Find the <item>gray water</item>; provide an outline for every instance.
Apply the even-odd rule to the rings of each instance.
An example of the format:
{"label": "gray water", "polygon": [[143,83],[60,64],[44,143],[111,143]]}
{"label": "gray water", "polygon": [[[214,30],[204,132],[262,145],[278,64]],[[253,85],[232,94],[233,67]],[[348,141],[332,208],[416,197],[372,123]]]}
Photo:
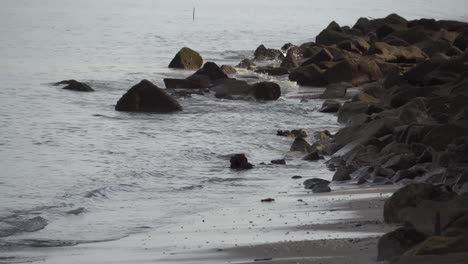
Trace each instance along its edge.
{"label": "gray water", "polygon": [[[119,113],[114,111],[114,104],[128,88],[145,78],[163,87],[162,78],[187,76],[191,72],[166,69],[168,64],[180,47],[187,46],[199,51],[206,61],[235,65],[243,58],[250,56],[260,43],[276,49],[288,42],[299,44],[312,40],[332,19],[343,25],[351,25],[361,16],[382,17],[395,12],[409,19],[428,17],[439,19],[468,20],[465,0],[428,1],[339,0],[319,1],[302,0],[290,1],[270,0],[206,1],[118,0],[84,1],[58,0],[1,0],[0,8],[0,250],[7,251],[20,246],[42,243],[61,245],[118,239],[178,222],[177,217],[224,206],[237,197],[247,198],[278,187],[277,179],[294,175],[325,177],[330,175],[321,164],[301,161],[299,154],[288,152],[292,140],[275,136],[276,130],[302,128],[311,132],[324,129],[337,130],[336,117],[318,113],[319,99],[301,103],[297,96],[309,92],[311,88],[301,88],[283,78],[273,80],[281,83],[283,96],[279,101],[267,103],[219,100],[211,96],[195,96],[181,100],[184,112],[164,115]],[[229,154],[244,152],[254,164],[286,157],[287,167],[258,166],[252,171],[242,173],[229,170]],[[62,90],[49,83],[72,78],[87,82],[97,90],[93,93],[78,93]],[[239,73],[238,78],[271,79],[267,76]],[[84,207],[79,217],[66,212]],[[192,21],[192,7],[196,7],[196,20]]]}

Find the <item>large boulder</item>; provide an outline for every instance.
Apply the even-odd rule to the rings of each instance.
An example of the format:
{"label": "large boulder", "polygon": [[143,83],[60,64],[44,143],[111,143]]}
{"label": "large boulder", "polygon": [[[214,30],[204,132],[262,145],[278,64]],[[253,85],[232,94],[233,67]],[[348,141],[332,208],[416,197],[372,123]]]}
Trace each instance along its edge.
{"label": "large boulder", "polygon": [[328,186],[330,183],[330,181],[318,178],[312,178],[304,181],[303,184],[305,189],[312,189],[317,185],[324,185]]}
{"label": "large boulder", "polygon": [[323,62],[329,62],[333,60],[335,58],[327,48],[321,48],[318,52],[304,62],[303,62],[302,66],[306,66],[311,64],[315,64],[317,65]]}
{"label": "large boulder", "polygon": [[221,69],[225,74],[229,75],[236,74],[237,72],[237,71],[233,66],[227,65],[223,65],[222,64]]}
{"label": "large boulder", "polygon": [[348,40],[352,38],[353,37],[345,33],[343,33],[341,29],[337,23],[333,21],[328,27],[319,33],[316,38],[316,44],[319,45],[330,45],[337,44],[343,41]]}
{"label": "large boulder", "polygon": [[233,169],[241,170],[252,169],[253,167],[253,165],[252,164],[248,162],[248,160],[245,155],[246,154],[234,154],[230,159],[230,168]]}
{"label": "large boulder", "polygon": [[354,116],[356,116],[362,114],[371,115],[371,114],[379,112],[383,110],[379,106],[374,104],[370,104],[366,102],[360,101],[353,101],[349,102],[345,102],[338,112],[338,122],[341,123],[347,123],[349,119],[350,119]]}
{"label": "large boulder", "polygon": [[325,100],[322,105],[321,109],[319,109],[319,112],[326,113],[337,113],[341,106],[341,104],[339,101],[333,100]]}
{"label": "large boulder", "polygon": [[282,58],[284,57],[283,53],[279,50],[266,48],[264,45],[260,45],[255,51],[254,54],[254,59],[258,61],[267,60],[273,60],[277,59]]}
{"label": "large boulder", "polygon": [[200,69],[193,75],[199,75],[206,76],[212,81],[222,79],[226,79],[229,77],[224,72],[216,63],[212,62],[206,62],[201,69]]}
{"label": "large boulder", "polygon": [[203,60],[199,53],[189,48],[185,47],[178,52],[170,63],[168,67],[170,68],[174,68],[192,70],[196,70],[200,68],[203,64]]}
{"label": "large boulder", "polygon": [[385,201],[384,208],[384,221],[387,223],[400,223],[404,221],[404,217],[402,213],[404,209],[409,208],[415,208],[420,203],[425,200],[438,201],[444,201],[452,199],[455,195],[452,191],[440,186],[434,186],[430,184],[422,183],[413,183],[402,188],[395,192],[389,199]]}
{"label": "large boulder", "polygon": [[401,255],[426,239],[426,235],[413,228],[409,227],[401,227],[391,232],[386,234],[379,239],[378,244],[378,255],[377,260],[379,261],[390,260]]}
{"label": "large boulder", "polygon": [[211,86],[211,81],[209,77],[205,75],[194,74],[185,79],[165,78],[164,81],[166,88],[175,89],[181,89],[179,88],[188,89],[196,89],[207,88]]}
{"label": "large boulder", "polygon": [[89,84],[84,83],[74,80],[65,80],[67,81],[63,81],[53,84],[56,85],[65,85],[63,84],[67,85],[61,89],[76,91],[85,92],[91,92],[95,90],[88,85]]}
{"label": "large boulder", "polygon": [[215,97],[220,98],[231,99],[235,99],[243,97],[248,95],[252,93],[252,86],[245,81],[233,79],[223,79],[215,82],[214,86],[210,89],[215,93]]}
{"label": "large boulder", "polygon": [[273,76],[276,76],[287,75],[289,72],[288,68],[282,67],[264,66],[266,67],[257,67],[254,72],[266,74]]}
{"label": "large boulder", "polygon": [[317,66],[315,64],[311,64],[309,65],[297,68],[290,73],[289,76],[289,80],[294,81],[296,81],[299,85],[314,86],[323,86],[327,84],[327,82],[324,77],[322,70]]}
{"label": "large boulder", "polygon": [[371,47],[368,54],[376,54],[377,57],[382,59],[387,62],[398,63],[414,63],[419,62],[425,60],[427,56],[420,48],[413,46],[406,47],[400,46],[399,47],[393,46],[383,42],[375,42]]}
{"label": "large boulder", "polygon": [[175,99],[169,95],[163,90],[159,88],[148,80],[143,80],[134,86],[129,90],[120,98],[115,107],[115,110],[119,111],[138,112],[151,112],[164,113],[177,111],[181,111],[182,108],[176,99]]}
{"label": "large boulder", "polygon": [[325,78],[328,83],[332,83],[347,82],[357,86],[358,85],[382,79],[383,75],[379,67],[373,59],[363,57],[361,58],[349,58],[345,59],[332,67],[325,72]]}
{"label": "large boulder", "polygon": [[352,87],[352,85],[348,83],[334,83],[327,86],[325,90],[319,97],[321,99],[327,99],[342,98],[346,96],[347,90],[347,89]]}
{"label": "large boulder", "polygon": [[394,30],[402,30],[408,27],[408,21],[404,18],[396,14],[391,14],[386,17],[377,19],[370,20],[367,18],[359,18],[353,27],[355,29],[359,30],[365,34],[372,32],[376,32],[380,28],[385,25],[390,27]]}
{"label": "large boulder", "polygon": [[281,95],[281,89],[279,85],[273,82],[260,82],[252,85],[252,89],[255,97],[258,100],[262,100],[266,101],[277,100]]}

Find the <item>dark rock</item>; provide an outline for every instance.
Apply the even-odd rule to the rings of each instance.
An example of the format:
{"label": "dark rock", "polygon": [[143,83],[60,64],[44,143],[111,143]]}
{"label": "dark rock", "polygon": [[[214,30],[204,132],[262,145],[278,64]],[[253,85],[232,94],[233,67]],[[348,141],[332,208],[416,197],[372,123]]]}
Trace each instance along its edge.
{"label": "dark rock", "polygon": [[246,154],[236,154],[230,158],[230,168],[233,169],[244,170],[253,168],[253,166],[252,164],[248,162],[248,160],[245,155]]}
{"label": "dark rock", "polygon": [[222,64],[221,69],[226,75],[230,75],[238,73],[237,72],[237,71],[233,66],[227,65],[223,65]]}
{"label": "dark rock", "polygon": [[303,157],[302,160],[312,161],[316,161],[319,160],[324,159],[324,157],[319,155],[320,154],[316,151],[312,152]]}
{"label": "dark rock", "polygon": [[299,59],[298,59],[300,55],[300,49],[296,47],[291,47],[287,52],[286,56],[283,60],[280,66],[280,67],[288,69],[295,68],[299,66]]}
{"label": "dark rock", "polygon": [[259,60],[257,61],[266,60],[273,60],[284,57],[283,53],[279,50],[273,49],[267,49],[264,45],[260,45],[255,51],[254,54],[254,60]]}
{"label": "dark rock", "polygon": [[237,66],[239,68],[251,69],[256,66],[254,62],[253,62],[249,59],[246,58],[242,60],[241,61]]}
{"label": "dark rock", "polygon": [[289,50],[290,48],[295,47],[297,47],[293,44],[291,43],[288,43],[284,44],[281,48],[281,50],[285,52]]}
{"label": "dark rock", "polygon": [[301,179],[304,177],[300,176],[294,175],[296,176],[292,176],[292,179]]}
{"label": "dark rock", "polygon": [[434,186],[430,184],[420,183],[416,183],[405,186],[397,191],[385,202],[384,207],[384,221],[387,223],[401,223],[403,219],[401,213],[405,208],[412,207],[416,207],[420,202],[425,200],[440,201],[446,201],[452,199],[456,194],[451,191],[439,186]]}
{"label": "dark rock", "polygon": [[284,165],[286,165],[286,163],[285,159],[279,159],[277,160],[271,160],[271,164]]}
{"label": "dark rock", "polygon": [[334,60],[334,56],[331,53],[327,48],[321,48],[320,51],[319,51],[309,59],[304,62],[301,66],[306,66],[312,64],[313,64],[317,65],[323,62],[329,62]]}
{"label": "dark rock", "polygon": [[138,112],[153,112],[164,113],[178,111],[183,110],[179,103],[175,99],[170,96],[163,90],[159,88],[148,80],[143,80],[134,86],[121,97],[115,106],[115,110],[119,111]]}
{"label": "dark rock", "polygon": [[397,155],[388,160],[383,166],[385,168],[389,168],[394,170],[395,171],[401,170],[403,169],[407,169],[413,166],[416,162],[416,157],[411,153],[407,153],[409,154],[405,154]]}
{"label": "dark rock", "polygon": [[343,123],[347,123],[350,118],[359,114],[365,114],[369,115],[373,113],[377,113],[383,110],[379,109],[378,106],[364,102],[359,101],[351,102],[353,101],[349,102],[345,102],[340,108],[338,112],[338,122]]}
{"label": "dark rock", "polygon": [[297,151],[309,153],[312,149],[311,145],[302,137],[296,137],[290,149],[290,151]]}
{"label": "dark rock", "polygon": [[313,186],[312,191],[314,193],[322,193],[331,192],[331,189],[328,184],[317,184]]}
{"label": "dark rock", "polygon": [[196,70],[200,68],[203,64],[203,60],[199,53],[189,48],[185,47],[179,51],[170,63],[168,67],[170,68],[174,68],[192,70]]}
{"label": "dark rock", "polygon": [[277,100],[281,95],[281,90],[279,85],[273,82],[261,82],[259,83],[255,83],[252,87],[254,94],[255,98],[258,100],[266,100],[264,101]]}
{"label": "dark rock", "polygon": [[454,139],[466,136],[468,132],[467,129],[454,125],[439,125],[432,128],[423,138],[422,143],[433,148],[437,151],[441,151],[445,149]]}
{"label": "dark rock", "polygon": [[228,77],[224,72],[216,63],[212,62],[206,62],[201,69],[200,69],[193,75],[198,75],[207,76],[211,81],[222,79],[227,79]]}
{"label": "dark rock", "polygon": [[378,246],[378,255],[377,260],[379,261],[390,260],[401,255],[413,247],[420,243],[426,239],[426,235],[413,228],[407,227],[402,227],[391,232],[386,234],[379,239]]}
{"label": "dark rock", "polygon": [[84,83],[76,81],[77,80],[69,80],[65,81],[62,81],[55,84],[55,85],[68,84],[62,89],[68,90],[86,92],[91,92],[95,90],[90,87],[90,86]]}
{"label": "dark rock", "polygon": [[335,83],[328,85],[327,86],[325,90],[319,97],[321,99],[325,99],[342,98],[346,96],[347,90],[347,89],[352,87],[352,85],[348,83],[344,82],[340,83]]}
{"label": "dark rock", "polygon": [[85,208],[81,207],[71,210],[67,211],[66,214],[77,215],[82,214],[85,210]]}
{"label": "dark rock", "polygon": [[321,110],[320,108],[319,112],[326,113],[333,113],[338,112],[341,106],[341,103],[335,100],[326,100],[322,105]]}
{"label": "dark rock", "polygon": [[377,42],[370,46],[369,54],[376,54],[378,58],[380,58],[387,62],[398,63],[414,63],[422,61],[426,59],[427,55],[419,48],[414,46],[404,47],[400,46],[400,47],[393,46],[383,42]]}
{"label": "dark rock", "polygon": [[397,31],[390,34],[401,39],[405,41],[411,45],[424,41],[431,38],[430,34],[421,27],[415,27],[405,30]]}
{"label": "dark rock", "polygon": [[343,41],[352,39],[352,36],[350,36],[342,32],[327,28],[322,31],[319,34],[316,38],[316,44],[319,45],[330,45],[337,44]]}
{"label": "dark rock", "polygon": [[328,83],[332,83],[347,82],[357,86],[358,85],[378,80],[383,78],[382,72],[381,72],[379,67],[374,60],[367,58],[362,57],[358,59],[345,59],[332,67],[325,72],[325,77]]}
{"label": "dark rock", "polygon": [[323,179],[317,178],[311,178],[313,179],[308,179],[303,182],[305,189],[312,189],[317,185],[327,185],[327,187],[330,183],[331,182]]}
{"label": "dark rock", "polygon": [[273,202],[276,200],[272,198],[264,198],[266,199],[262,199],[261,202]]}
{"label": "dark rock", "polygon": [[217,81],[215,85],[210,89],[215,92],[215,97],[220,98],[232,99],[236,99],[239,97],[243,97],[247,96],[253,92],[252,86],[247,83],[247,82],[239,80],[231,79],[224,79],[221,81]]}
{"label": "dark rock", "polygon": [[352,169],[346,166],[342,165],[340,167],[339,165],[334,175],[333,176],[332,181],[347,181],[351,180],[351,176],[350,175],[353,171]]}
{"label": "dark rock", "polygon": [[166,88],[175,89],[181,89],[179,88],[188,89],[196,89],[207,88],[211,86],[211,81],[208,76],[202,75],[194,74],[185,79],[181,79],[165,78],[164,81]]}
{"label": "dark rock", "polygon": [[317,66],[313,64],[312,64],[305,66],[294,69],[289,75],[289,80],[294,81],[296,81],[299,85],[318,86],[323,86],[327,84],[327,83],[326,79],[325,79],[321,69]]}

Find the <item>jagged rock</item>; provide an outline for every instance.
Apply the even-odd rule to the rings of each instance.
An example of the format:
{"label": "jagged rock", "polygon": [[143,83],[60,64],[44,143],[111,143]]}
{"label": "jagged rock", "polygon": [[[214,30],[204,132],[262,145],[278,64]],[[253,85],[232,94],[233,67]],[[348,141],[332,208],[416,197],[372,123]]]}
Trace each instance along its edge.
{"label": "jagged rock", "polygon": [[277,100],[281,95],[281,90],[279,85],[273,82],[262,82],[258,83],[255,83],[252,87],[254,94],[255,98],[258,100],[263,100],[267,101],[272,100]]}
{"label": "jagged rock", "polygon": [[260,61],[263,60],[274,60],[280,58],[284,58],[284,57],[283,53],[279,50],[273,49],[268,49],[263,45],[261,45],[255,50],[254,55],[254,60]]}
{"label": "jagged rock", "polygon": [[328,181],[323,179],[317,178],[311,178],[313,179],[308,179],[303,182],[305,189],[312,189],[317,185],[325,185],[327,186],[331,183]]}
{"label": "jagged rock", "polygon": [[216,63],[212,62],[206,62],[201,69],[200,69],[193,75],[199,75],[206,76],[212,81],[222,79],[227,79],[228,77],[223,71]]}
{"label": "jagged rock", "polygon": [[287,52],[286,56],[283,60],[280,66],[280,67],[288,69],[297,68],[299,65],[299,59],[300,53],[301,53],[299,48],[295,47],[291,47]]}
{"label": "jagged rock", "polygon": [[347,82],[357,86],[358,85],[378,80],[383,78],[382,72],[381,72],[379,67],[374,60],[362,57],[358,59],[353,59],[349,58],[343,60],[329,69],[325,73],[325,78],[328,83],[332,83]]}
{"label": "jagged rock", "polygon": [[226,75],[230,75],[238,73],[237,72],[237,70],[233,67],[229,65],[223,65],[222,64],[221,69]]}
{"label": "jagged rock", "polygon": [[289,80],[294,81],[296,81],[299,85],[318,86],[323,86],[327,84],[327,83],[322,72],[319,67],[313,64],[297,68],[290,73],[289,76]]}
{"label": "jagged rock", "polygon": [[140,112],[153,112],[164,113],[177,111],[181,111],[183,109],[177,101],[177,100],[168,95],[165,91],[159,88],[148,80],[143,80],[134,86],[129,90],[120,98],[115,107],[115,110],[119,111]]}
{"label": "jagged rock", "polygon": [[351,180],[351,176],[350,175],[353,171],[352,169],[346,166],[342,165],[340,167],[339,165],[334,175],[333,176],[332,181],[347,181]]}
{"label": "jagged rock", "polygon": [[61,89],[76,91],[85,92],[90,92],[95,91],[89,85],[75,80],[68,80],[66,81],[62,81],[55,84],[55,85],[59,85],[66,84],[66,86]]}
{"label": "jagged rock", "polygon": [[341,106],[341,103],[335,100],[326,100],[322,105],[321,110],[320,108],[319,112],[326,113],[337,113]]}
{"label": "jagged rock", "polygon": [[287,164],[286,163],[285,159],[279,159],[277,160],[271,160],[271,164],[283,165]]}
{"label": "jagged rock", "polygon": [[345,102],[340,108],[338,112],[338,122],[342,123],[346,123],[352,116],[355,116],[359,114],[365,114],[369,115],[373,113],[377,113],[383,110],[377,105],[371,104],[364,102],[359,101],[351,102],[353,101],[350,102]]}
{"label": "jagged rock", "polygon": [[416,158],[413,153],[409,153],[407,154],[403,154],[394,156],[383,165],[384,168],[388,168],[392,169],[396,171],[409,168],[413,166],[416,162]]}
{"label": "jagged rock", "polygon": [[413,228],[409,227],[401,227],[391,232],[386,234],[379,239],[378,244],[378,255],[377,260],[379,261],[390,260],[401,255],[413,247],[420,243],[426,239],[426,235]]}
{"label": "jagged rock", "polygon": [[289,50],[290,48],[297,47],[293,44],[291,43],[288,43],[284,44],[281,48],[281,50],[285,52]]}
{"label": "jagged rock", "polygon": [[312,193],[322,193],[331,192],[331,189],[328,184],[316,184],[312,189]]}
{"label": "jagged rock", "polygon": [[276,76],[287,75],[289,72],[288,68],[282,67],[275,67],[267,66],[265,67],[260,67],[256,68],[255,72],[258,73],[269,74],[267,75]]}
{"label": "jagged rock", "polygon": [[247,96],[253,92],[253,89],[251,85],[244,81],[232,79],[223,79],[222,81],[218,81],[211,89],[215,93],[215,97],[218,98],[235,99],[239,97],[242,97]]}
{"label": "jagged rock", "polygon": [[319,51],[309,59],[304,62],[303,63],[301,66],[306,66],[312,64],[318,65],[319,64],[323,62],[329,62],[334,60],[334,56],[331,53],[327,48],[321,48],[320,51]]}
{"label": "jagged rock", "polygon": [[188,89],[196,89],[207,88],[211,86],[211,81],[208,76],[202,75],[194,74],[185,79],[181,79],[165,78],[164,81],[166,88],[175,89],[181,89],[179,88]]}
{"label": "jagged rock", "polygon": [[302,129],[297,129],[290,131],[284,130],[286,131],[280,130],[277,131],[277,136],[290,137],[294,137],[294,138],[298,137],[302,137],[305,138],[308,136],[306,131],[305,131]]}
{"label": "jagged rock", "polygon": [[403,47],[402,46],[398,47],[393,46],[383,42],[377,42],[370,46],[369,54],[376,54],[378,58],[380,58],[387,62],[398,63],[412,63],[424,61],[428,56],[419,48],[415,46]]}
{"label": "jagged rock", "polygon": [[233,169],[244,170],[253,168],[253,165],[249,163],[247,158],[246,158],[245,154],[236,154],[230,158],[230,168]]}
{"label": "jagged rock", "polygon": [[387,223],[401,223],[403,219],[402,212],[405,208],[413,208],[417,206],[420,202],[425,200],[440,201],[444,201],[452,199],[455,195],[453,192],[438,186],[434,186],[430,184],[420,183],[413,183],[402,188],[397,191],[385,202],[384,207],[384,221]]}
{"label": "jagged rock", "polygon": [[189,48],[185,47],[178,52],[170,63],[168,67],[171,68],[175,68],[191,70],[196,70],[200,68],[203,64],[203,60],[199,53]]}
{"label": "jagged rock", "polygon": [[237,66],[239,68],[251,69],[257,65],[249,59],[246,58],[242,60],[241,61]]}
{"label": "jagged rock", "polygon": [[319,97],[321,99],[325,99],[342,98],[346,96],[347,90],[353,86],[349,83],[343,82],[341,83],[335,83],[327,85],[326,89],[325,90]]}
{"label": "jagged rock", "polygon": [[296,137],[290,149],[290,151],[297,151],[304,152],[308,153],[312,151],[312,148],[310,144],[302,137]]}

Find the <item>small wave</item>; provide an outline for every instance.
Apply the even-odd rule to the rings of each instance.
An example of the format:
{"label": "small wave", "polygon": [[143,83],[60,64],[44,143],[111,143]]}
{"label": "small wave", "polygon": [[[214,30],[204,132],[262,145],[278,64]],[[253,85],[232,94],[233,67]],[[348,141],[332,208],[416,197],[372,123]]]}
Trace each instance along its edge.
{"label": "small wave", "polygon": [[111,239],[91,240],[60,240],[38,239],[25,239],[13,241],[0,241],[0,249],[16,248],[27,247],[39,248],[48,247],[61,247],[74,246],[79,244],[96,243],[114,241],[121,238],[109,238]]}
{"label": "small wave", "polygon": [[246,179],[244,178],[237,177],[233,178],[226,178],[214,177],[204,181],[202,182],[209,183],[219,183],[228,182],[241,181]]}
{"label": "small wave", "polygon": [[84,207],[80,207],[72,210],[67,211],[66,214],[76,215],[83,214],[81,213],[85,212],[85,208]]}
{"label": "small wave", "polygon": [[87,192],[84,197],[87,198],[92,198],[96,197],[103,198],[107,198],[106,192],[106,188],[104,187],[103,187],[93,190]]}
{"label": "small wave", "polygon": [[5,221],[0,223],[0,237],[7,237],[18,233],[27,232],[35,232],[44,229],[48,224],[47,220],[42,217],[38,216],[36,217],[24,220],[13,220]]}

